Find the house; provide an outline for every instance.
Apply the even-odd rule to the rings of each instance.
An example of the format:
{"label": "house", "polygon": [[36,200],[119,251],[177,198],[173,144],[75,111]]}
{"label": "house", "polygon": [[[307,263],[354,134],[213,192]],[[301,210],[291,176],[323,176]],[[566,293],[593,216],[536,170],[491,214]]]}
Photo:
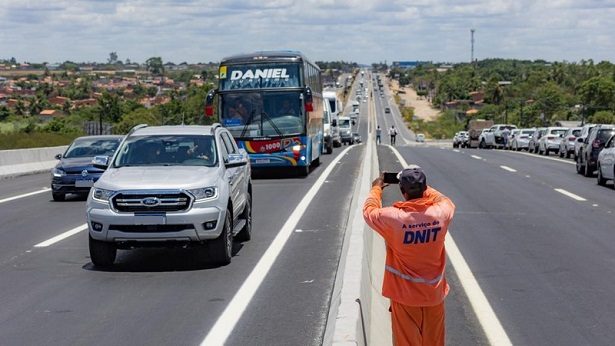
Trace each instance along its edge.
{"label": "house", "polygon": [[62,107],[67,102],[71,103],[71,99],[66,97],[58,96],[54,96],[56,97],[49,98],[48,101],[53,105],[61,106]]}
{"label": "house", "polygon": [[64,112],[57,110],[50,109],[46,109],[42,111],[38,114],[39,121],[40,120],[44,122],[48,122],[55,118],[60,118],[64,116]]}
{"label": "house", "polygon": [[72,107],[75,108],[79,108],[85,106],[94,106],[97,104],[97,100],[93,98],[87,98],[89,99],[78,100],[74,100],[72,103]]}

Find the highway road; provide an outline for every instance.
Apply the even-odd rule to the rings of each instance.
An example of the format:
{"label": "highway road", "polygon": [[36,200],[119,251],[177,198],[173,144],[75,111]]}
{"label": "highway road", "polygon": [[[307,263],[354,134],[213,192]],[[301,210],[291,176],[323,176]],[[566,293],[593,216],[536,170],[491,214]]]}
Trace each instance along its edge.
{"label": "highway road", "polygon": [[[79,231],[85,220],[85,201],[77,199],[54,203],[47,188],[51,179],[47,173],[0,180],[0,345],[63,344],[154,344],[192,345],[201,343],[208,336],[228,333],[227,345],[318,345],[322,343],[352,195],[366,144],[336,148],[332,155],[325,155],[306,179],[280,175],[254,179],[253,240],[236,246],[232,264],[218,268],[196,249],[120,251],[115,267],[108,271],[95,270],[89,260],[86,231]],[[396,106],[385,116],[383,109],[392,101],[389,92],[383,100],[374,92],[377,123],[385,130],[392,124],[401,129],[395,150],[384,144],[377,149],[380,170],[397,171],[404,161],[423,166],[430,184],[450,197],[458,207],[450,232],[479,289],[465,290],[468,280],[457,257],[450,256],[447,271],[451,292],[447,300],[447,345],[486,345],[498,327],[513,345],[610,345],[615,338],[615,302],[609,295],[615,291],[614,192],[576,174],[569,161],[504,151],[461,149],[415,144],[413,134],[405,129]],[[367,141],[367,105],[362,102],[358,130]],[[395,187],[385,189],[384,200],[387,205],[401,197]],[[73,234],[44,247],[34,246],[73,229]],[[315,187],[312,200],[301,201]],[[230,325],[221,316],[232,316]],[[241,292],[253,292],[245,300]]]}

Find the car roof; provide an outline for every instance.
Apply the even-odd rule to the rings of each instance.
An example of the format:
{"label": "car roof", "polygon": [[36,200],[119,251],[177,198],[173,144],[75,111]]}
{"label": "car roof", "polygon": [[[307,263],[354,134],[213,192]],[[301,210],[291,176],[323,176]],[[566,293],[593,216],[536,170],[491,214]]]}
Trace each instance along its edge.
{"label": "car roof", "polygon": [[172,126],[157,126],[140,128],[134,131],[131,135],[212,135],[212,126],[192,125],[174,125]]}
{"label": "car roof", "polygon": [[125,136],[123,135],[94,135],[90,136],[82,136],[74,139],[76,140],[93,139],[103,139],[101,140],[108,139],[116,139],[120,140]]}

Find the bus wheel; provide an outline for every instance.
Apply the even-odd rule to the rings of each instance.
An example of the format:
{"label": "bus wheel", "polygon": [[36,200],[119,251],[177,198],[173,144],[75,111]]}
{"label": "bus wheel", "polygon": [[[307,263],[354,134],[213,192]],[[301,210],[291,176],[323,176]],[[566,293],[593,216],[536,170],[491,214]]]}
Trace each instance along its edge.
{"label": "bus wheel", "polygon": [[298,172],[301,177],[307,177],[309,174],[310,170],[310,166],[308,165],[304,166],[300,166],[296,168],[298,168]]}

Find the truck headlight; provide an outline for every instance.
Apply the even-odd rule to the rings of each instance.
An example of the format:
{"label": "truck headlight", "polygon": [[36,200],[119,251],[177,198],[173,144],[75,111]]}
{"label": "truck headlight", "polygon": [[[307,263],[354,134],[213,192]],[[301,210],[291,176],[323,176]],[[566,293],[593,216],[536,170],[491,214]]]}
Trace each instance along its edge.
{"label": "truck headlight", "polygon": [[110,198],[114,193],[115,195],[115,191],[98,188],[94,188],[92,194],[93,199],[102,202],[108,202]]}
{"label": "truck headlight", "polygon": [[53,176],[56,177],[62,177],[66,175],[66,172],[63,170],[59,168],[54,168],[52,171]]}
{"label": "truck headlight", "polygon": [[186,190],[195,197],[195,201],[199,201],[217,198],[218,194],[218,189],[215,187],[204,187],[206,188],[201,188],[189,190]]}

